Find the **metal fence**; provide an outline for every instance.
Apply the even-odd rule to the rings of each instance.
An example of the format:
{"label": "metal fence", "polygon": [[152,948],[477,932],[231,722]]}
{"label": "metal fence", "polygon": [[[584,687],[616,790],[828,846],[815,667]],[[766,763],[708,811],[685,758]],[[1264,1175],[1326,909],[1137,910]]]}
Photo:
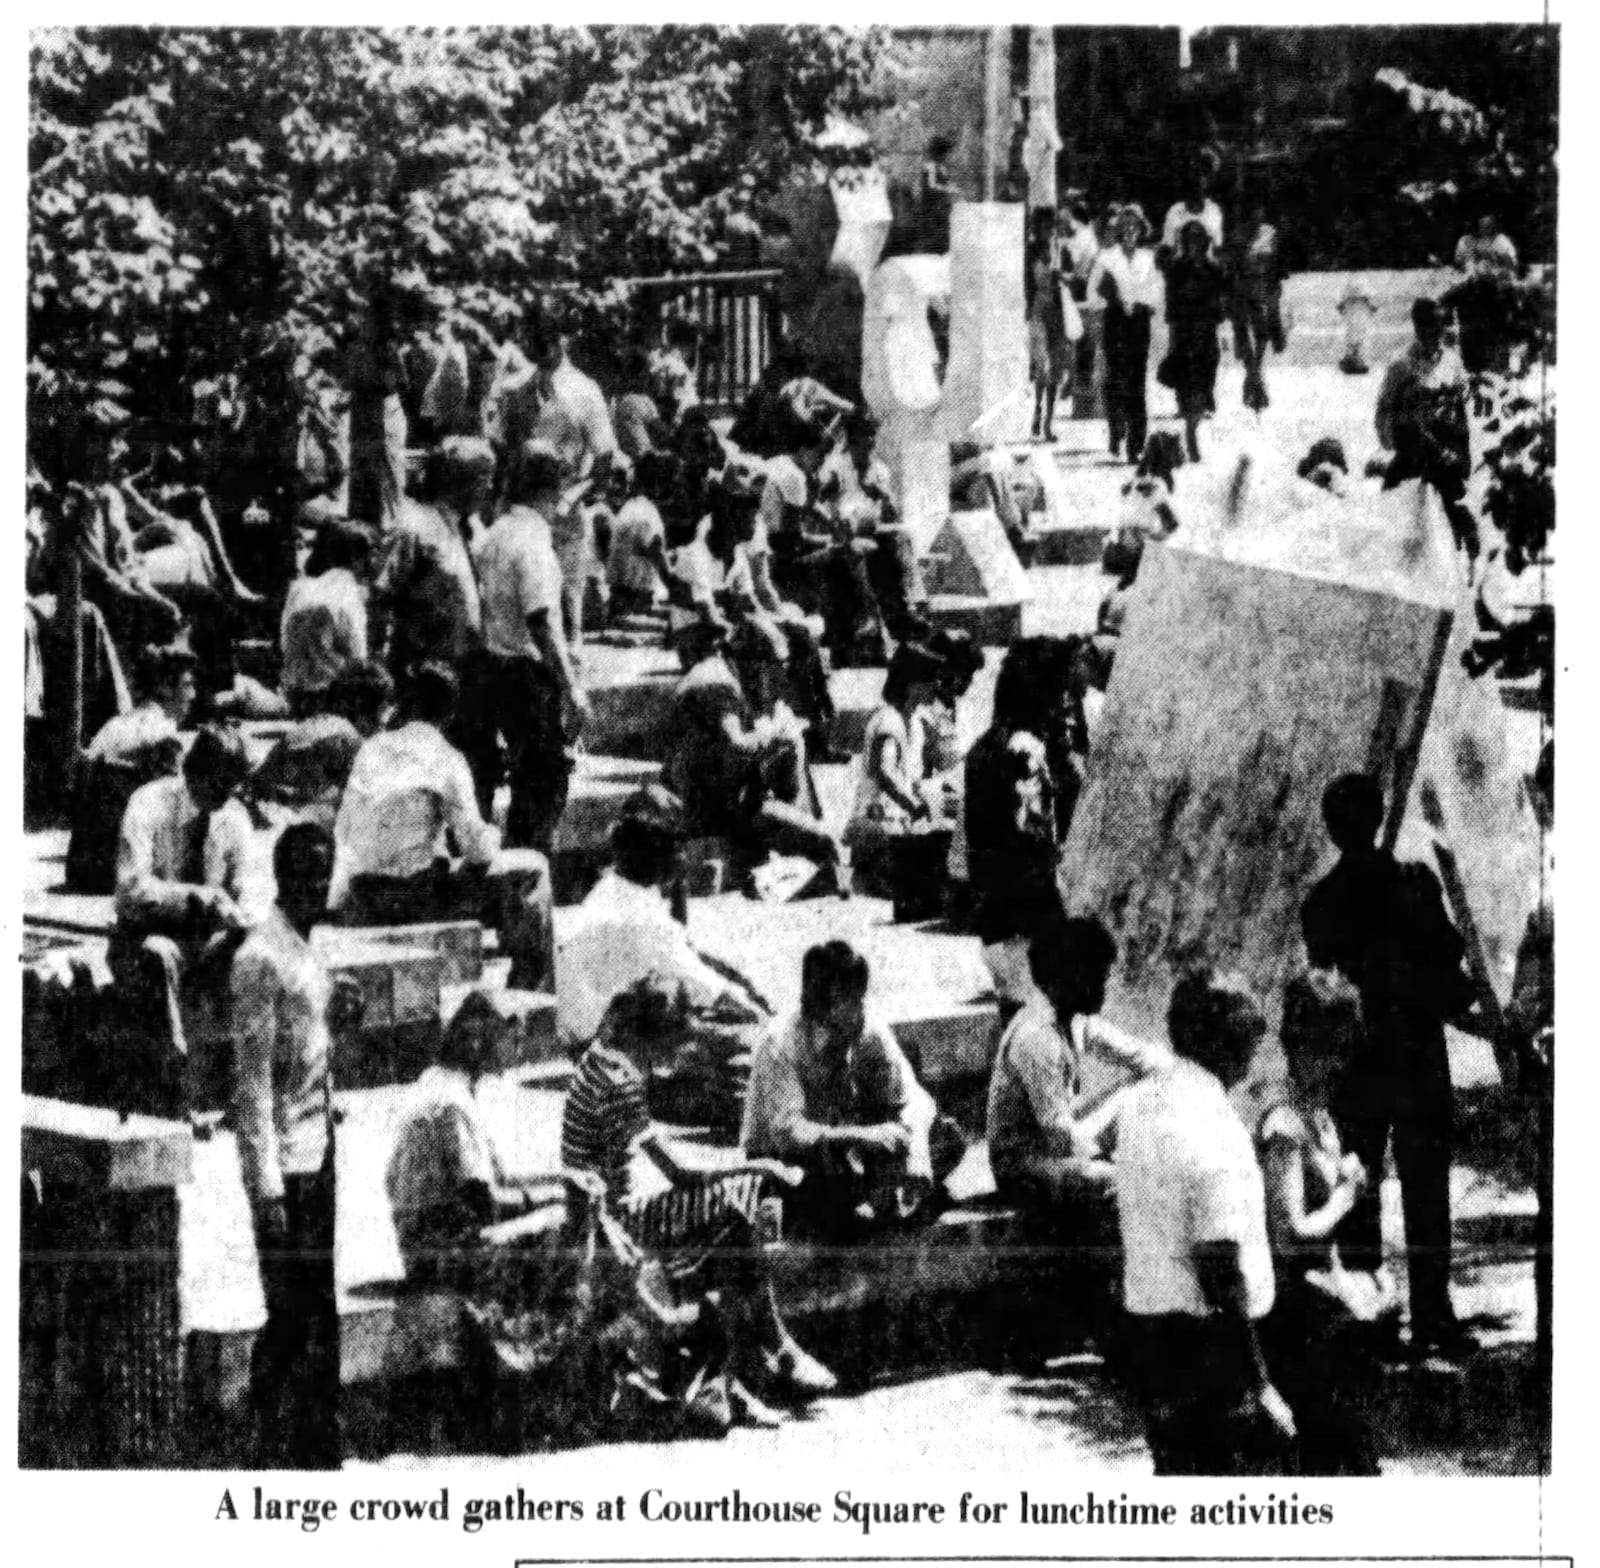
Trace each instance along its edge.
{"label": "metal fence", "polygon": [[692,321],[701,331],[698,385],[702,401],[715,413],[733,412],[744,400],[768,363],[778,322],[777,284],[781,275],[775,268],[628,280],[638,299],[643,317],[657,333],[673,318]]}

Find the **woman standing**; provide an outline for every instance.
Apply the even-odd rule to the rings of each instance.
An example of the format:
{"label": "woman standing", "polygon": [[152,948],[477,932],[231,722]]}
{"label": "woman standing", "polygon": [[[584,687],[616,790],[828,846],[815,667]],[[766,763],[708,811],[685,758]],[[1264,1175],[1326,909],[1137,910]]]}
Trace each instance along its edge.
{"label": "woman standing", "polygon": [[1070,368],[1070,346],[1061,294],[1062,282],[1053,235],[1054,213],[1049,208],[1039,211],[1029,249],[1025,279],[1027,306],[1030,375],[1035,393],[1032,439],[1054,442],[1053,421],[1058,391]]}
{"label": "woman standing", "polygon": [[1125,450],[1128,461],[1137,461],[1147,434],[1146,379],[1152,320],[1161,297],[1161,282],[1153,252],[1147,246],[1150,224],[1138,204],[1129,204],[1114,211],[1111,222],[1112,244],[1099,253],[1090,276],[1089,296],[1105,301],[1105,388],[1108,411],[1111,456],[1116,459]]}
{"label": "woman standing", "polygon": [[1267,407],[1269,400],[1262,367],[1268,346],[1282,355],[1286,340],[1282,314],[1283,273],[1277,228],[1267,221],[1265,210],[1258,203],[1238,236],[1231,264],[1232,314],[1236,352],[1245,369],[1243,399],[1246,407],[1258,413]]}
{"label": "woman standing", "polygon": [[1157,376],[1177,394],[1179,412],[1184,421],[1187,453],[1190,461],[1199,461],[1198,428],[1201,419],[1215,412],[1215,382],[1220,359],[1218,331],[1223,319],[1226,284],[1221,267],[1211,255],[1211,237],[1205,225],[1196,219],[1185,224],[1180,235],[1181,250],[1169,269],[1166,282],[1170,348]]}

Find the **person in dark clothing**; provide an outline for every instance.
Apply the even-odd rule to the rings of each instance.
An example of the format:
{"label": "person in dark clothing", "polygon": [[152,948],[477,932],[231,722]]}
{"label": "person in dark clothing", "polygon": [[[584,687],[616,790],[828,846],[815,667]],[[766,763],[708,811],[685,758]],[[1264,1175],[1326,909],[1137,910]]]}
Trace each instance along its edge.
{"label": "person in dark clothing", "polygon": [[1222,322],[1227,288],[1223,271],[1210,254],[1211,240],[1204,224],[1196,220],[1184,224],[1181,237],[1182,251],[1169,268],[1166,284],[1166,309],[1171,345],[1157,376],[1175,392],[1184,423],[1187,454],[1191,461],[1199,461],[1198,428],[1201,420],[1215,412],[1215,382],[1220,360],[1218,332]]}
{"label": "person in dark clothing", "polygon": [[[1465,1011],[1469,996],[1461,965],[1465,945],[1449,919],[1436,875],[1420,864],[1402,863],[1376,842],[1385,817],[1381,787],[1371,775],[1349,773],[1333,781],[1323,796],[1323,816],[1340,861],[1315,885],[1300,914],[1310,964],[1340,972],[1360,992],[1365,1034],[1333,1099],[1350,1151],[1377,1177],[1392,1132],[1403,1201],[1409,1271],[1411,1342],[1417,1351],[1460,1349],[1461,1333],[1450,1304],[1452,1096],[1444,1023]],[[1344,1223],[1341,1249],[1349,1267],[1372,1270],[1382,1262],[1376,1178]]]}

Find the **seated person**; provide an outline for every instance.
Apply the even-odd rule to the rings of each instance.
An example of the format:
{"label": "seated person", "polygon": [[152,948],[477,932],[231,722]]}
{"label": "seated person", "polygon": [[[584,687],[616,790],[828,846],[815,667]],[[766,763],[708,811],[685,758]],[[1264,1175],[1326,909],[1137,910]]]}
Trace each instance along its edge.
{"label": "seated person", "polygon": [[675,690],[662,782],[684,803],[686,833],[694,837],[728,838],[736,854],[735,881],[744,886],[751,870],[771,852],[802,855],[830,868],[840,860],[840,847],[821,820],[810,782],[804,731],[777,694],[784,675],[782,639],[770,625],[747,620],[730,643],[725,627],[710,621],[685,630],[678,643],[685,673]]}
{"label": "seated person", "polygon": [[369,738],[355,759],[334,827],[337,855],[332,903],[348,924],[380,926],[475,918],[497,928],[512,960],[512,986],[545,990],[551,961],[550,880],[546,858],[537,850],[500,851],[496,831],[480,816],[467,760],[443,738],[457,699],[455,677],[443,666],[425,664],[410,673],[403,691],[399,725]]}
{"label": "seated person", "polygon": [[377,733],[393,702],[394,686],[384,665],[368,660],[343,670],[321,696],[317,711],[295,723],[275,744],[252,775],[249,795],[256,808],[284,807],[299,820],[313,820],[332,831],[338,808],[357,756],[365,740]]}
{"label": "seated person", "polygon": [[922,791],[912,733],[920,712],[933,700],[941,667],[939,661],[922,647],[903,643],[891,657],[879,707],[869,719],[863,749],[855,765],[855,794],[843,841],[852,848],[856,888],[879,896],[894,897],[896,845],[934,813]]}
{"label": "seated person", "polygon": [[1027,941],[1037,923],[1060,903],[1054,876],[1059,843],[1056,795],[1061,786],[1050,766],[1045,739],[1051,720],[1052,694],[1045,690],[1045,650],[1038,640],[1027,639],[1008,648],[995,688],[991,725],[968,752],[964,766],[962,842],[976,928],[1000,998],[1003,1020],[1032,995],[1027,969]]}
{"label": "seated person", "polygon": [[283,608],[280,632],[282,656],[280,687],[297,717],[314,711],[323,693],[341,671],[369,657],[367,585],[375,550],[372,534],[360,524],[331,519],[320,527],[303,575],[290,584]]}
{"label": "seated person", "polygon": [[467,1386],[460,1404],[464,1419],[489,1426],[522,1392],[508,1368],[547,1374],[539,1389],[543,1402],[571,1394],[550,1419],[570,1432],[600,1420],[617,1390],[595,1379],[595,1341],[615,1319],[638,1283],[637,1263],[607,1248],[600,1220],[601,1183],[593,1175],[561,1171],[539,1179],[511,1171],[479,1085],[492,1072],[497,1014],[487,994],[470,991],[444,1031],[436,1061],[409,1089],[386,1169],[385,1183],[409,1292],[448,1292],[464,1306],[459,1321],[468,1341]]}
{"label": "seated person", "polygon": [[1018,499],[1015,480],[1016,465],[1007,452],[999,448],[982,449],[971,443],[964,443],[952,448],[951,505],[953,510],[993,511],[1019,560],[1025,567],[1031,561],[1036,545],[1030,534],[1029,515]]}
{"label": "seated person", "polygon": [[106,956],[113,975],[124,987],[140,1024],[162,1040],[175,1058],[188,1055],[187,1006],[204,1007],[220,999],[234,951],[271,906],[271,876],[264,873],[249,813],[237,795],[249,772],[243,744],[236,733],[208,726],[199,731],[178,774],[153,780],[132,795],[121,826],[114,901],[115,923]]}
{"label": "seated person", "polygon": [[614,516],[606,570],[612,619],[650,612],[667,591],[671,571],[666,558],[664,521],[654,498],[664,492],[671,479],[671,461],[654,452],[644,453],[627,476],[626,497]]}
{"label": "seated person", "polygon": [[725,1372],[733,1412],[761,1425],[776,1424],[765,1398],[800,1403],[834,1390],[834,1376],[797,1344],[784,1325],[759,1237],[758,1214],[768,1178],[791,1181],[794,1173],[765,1161],[705,1164],[706,1156],[676,1144],[651,1117],[646,1095],[646,1075],[675,1047],[675,1008],[670,994],[649,977],[619,994],[609,1006],[598,1037],[581,1055],[562,1121],[562,1162],[567,1169],[595,1174],[604,1183],[607,1201],[635,1241],[665,1265],[679,1299],[692,1296],[713,1307],[728,1336],[724,1354],[712,1358],[708,1370],[713,1377]]}
{"label": "seated person", "polygon": [[747,1156],[781,1159],[805,1172],[797,1189],[785,1198],[785,1215],[796,1230],[822,1241],[855,1242],[930,1210],[927,1201],[961,1157],[961,1137],[939,1113],[886,1025],[869,1018],[865,1006],[870,977],[867,960],[845,942],[834,940],[810,948],[803,958],[800,1010],[774,1027],[755,1052],[741,1141]]}
{"label": "seated person", "polygon": [[1117,947],[1099,920],[1068,917],[1058,911],[1035,930],[1028,951],[1034,996],[1012,1019],[1001,1039],[991,1075],[987,1111],[989,1158],[997,1189],[1006,1201],[1076,1221],[1108,1221],[1107,1238],[1115,1239],[1115,1212],[1111,1204],[1112,1154],[1125,1083],[1091,1101],[1083,1097],[1083,1062],[1092,1053],[1139,1078],[1167,1063],[1170,1052],[1118,1031],[1099,1016]]}
{"label": "seated person", "polygon": [[179,731],[187,720],[195,697],[194,656],[183,645],[143,649],[135,678],[141,701],[129,711],[109,720],[95,736],[81,758],[65,872],[66,888],[76,893],[109,894],[115,887],[117,842],[126,806],[137,789],[157,778],[178,773],[183,747]]}

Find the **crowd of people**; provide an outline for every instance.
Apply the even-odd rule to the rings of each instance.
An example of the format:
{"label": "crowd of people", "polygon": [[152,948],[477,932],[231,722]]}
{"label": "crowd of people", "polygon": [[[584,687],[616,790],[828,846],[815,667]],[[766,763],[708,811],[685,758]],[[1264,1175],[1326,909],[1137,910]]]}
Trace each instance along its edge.
{"label": "crowd of people", "polygon": [[[1035,389],[1033,439],[1054,441],[1054,414],[1061,395],[1087,391],[1098,373],[1102,381],[1112,454],[1136,463],[1143,452],[1149,425],[1147,394],[1152,327],[1158,316],[1167,323],[1169,348],[1155,375],[1175,395],[1190,460],[1199,461],[1199,424],[1216,411],[1216,381],[1221,360],[1220,329],[1231,325],[1235,355],[1244,369],[1243,403],[1258,413],[1270,404],[1263,366],[1268,349],[1282,353],[1287,343],[1282,291],[1288,272],[1282,239],[1263,202],[1253,202],[1230,232],[1212,192],[1217,162],[1204,150],[1190,161],[1182,195],[1166,212],[1158,237],[1139,203],[1115,201],[1096,220],[1084,192],[1069,192],[1061,210],[1037,209],[1031,215],[1026,270],[1030,373]],[[1103,313],[1100,368],[1081,312],[1085,306]]]}
{"label": "crowd of people", "polygon": [[[30,485],[30,570],[42,590],[71,550],[83,568],[82,749],[67,866],[70,887],[114,898],[109,964],[130,1008],[186,1059],[230,1041],[227,1099],[252,1212],[269,1317],[254,1362],[254,1405],[268,1449],[297,1463],[336,1463],[337,1320],[332,1316],[332,1036],[354,1024],[359,1000],[334,982],[312,928],[473,919],[496,931],[515,988],[551,992],[576,1075],[564,1111],[560,1192],[516,1180],[475,1091],[494,1063],[492,1005],[469,996],[408,1102],[386,1177],[408,1281],[457,1291],[469,1304],[485,1391],[560,1360],[574,1401],[720,1432],[832,1393],[839,1380],[787,1327],[762,1244],[775,1212],[787,1234],[848,1248],[930,1220],[968,1143],[873,1011],[867,960],[841,940],[805,953],[797,1011],[779,1017],[731,955],[697,950],[679,916],[686,860],[715,858],[735,889],[758,892],[775,856],[804,862],[810,893],[884,895],[900,915],[937,909],[979,938],[1001,1019],[984,1132],[997,1192],[1089,1267],[1103,1351],[1142,1408],[1158,1470],[1371,1473],[1358,1342],[1396,1307],[1377,1232],[1376,1183],[1392,1135],[1406,1216],[1411,1344],[1421,1353],[1462,1349],[1449,1298],[1451,1110],[1443,1025],[1469,1006],[1460,944],[1432,875],[1377,848],[1383,798],[1364,775],[1333,781],[1324,810],[1340,862],[1304,903],[1307,970],[1283,1001],[1289,1087],[1248,1130],[1228,1102],[1267,1029],[1261,1003],[1233,976],[1195,969],[1174,988],[1164,1043],[1130,1038],[1099,1017],[1117,948],[1103,924],[1063,916],[1056,876],[1121,615],[1114,593],[1094,637],[1020,638],[1004,654],[985,732],[963,755],[959,713],[984,659],[963,635],[938,631],[865,414],[780,348],[726,437],[697,403],[693,326],[674,321],[614,400],[573,363],[571,335],[543,319],[479,387],[447,340],[431,343],[412,450],[392,422],[374,436],[387,455],[340,508],[328,492],[300,513],[298,568],[277,592],[245,582],[205,493],[113,442],[96,470],[60,493]],[[1233,321],[1249,407],[1267,406],[1262,359],[1284,343],[1277,234],[1258,210],[1228,248],[1202,165],[1153,249],[1139,208],[1117,207],[1102,246],[1080,204],[1038,229],[1029,272],[1038,433],[1049,438],[1057,388],[1077,370],[1069,306],[1103,301],[1110,445],[1134,459],[1147,539],[1174,531],[1173,476],[1215,403],[1219,326]],[[630,801],[610,836],[611,865],[556,935],[551,862],[591,709],[584,670],[599,634],[662,638],[682,664],[664,731],[662,780]],[[1437,404],[1460,388],[1436,309],[1421,303],[1415,348],[1385,378],[1377,412],[1389,483],[1421,476],[1465,516]],[[836,758],[828,670],[852,662],[887,666],[859,757]],[[30,715],[41,721],[62,689],[60,604],[43,592],[29,606]],[[1150,435],[1144,397],[1151,319],[1163,307],[1171,330],[1160,379],[1176,392],[1185,436]],[[843,831],[824,820],[812,766],[837,759],[854,769]],[[1318,443],[1301,475],[1334,489],[1346,464],[1337,443]],[[278,717],[284,733],[255,760],[232,718]],[[981,462],[956,476],[1003,513],[1010,488]],[[270,682],[238,657],[263,623],[277,631]],[[736,1155],[712,1160],[671,1129],[710,1123]],[[1083,1093],[1091,1056],[1117,1068],[1118,1089]]]}

